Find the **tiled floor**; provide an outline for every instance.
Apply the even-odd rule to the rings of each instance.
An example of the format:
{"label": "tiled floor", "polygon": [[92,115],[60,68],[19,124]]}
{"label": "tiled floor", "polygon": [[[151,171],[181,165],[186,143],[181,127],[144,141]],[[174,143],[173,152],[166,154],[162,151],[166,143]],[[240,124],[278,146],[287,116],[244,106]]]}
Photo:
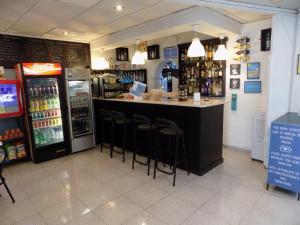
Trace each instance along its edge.
{"label": "tiled floor", "polygon": [[224,148],[224,158],[225,162],[202,177],[194,175],[187,176],[183,170],[178,172],[176,188],[172,187],[172,177],[160,173],[155,181],[146,175],[146,167],[136,166],[136,170],[131,170],[131,155],[128,155],[125,165],[117,158],[110,159],[107,151],[102,153],[97,149],[83,152],[40,164],[26,163],[5,168],[4,174],[11,189],[16,199],[16,203],[12,204],[2,186],[0,190],[0,225],[58,225],[62,224],[73,225],[209,225],[300,225],[300,203],[296,201],[294,194],[272,189],[265,192],[265,183],[266,171],[261,163],[251,161],[248,153],[241,152],[230,149]]}

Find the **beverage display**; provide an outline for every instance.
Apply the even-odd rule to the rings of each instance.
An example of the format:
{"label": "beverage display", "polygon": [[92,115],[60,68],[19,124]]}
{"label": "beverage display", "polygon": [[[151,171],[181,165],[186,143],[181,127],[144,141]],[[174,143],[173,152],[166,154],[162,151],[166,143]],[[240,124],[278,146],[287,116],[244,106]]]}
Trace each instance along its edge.
{"label": "beverage display", "polygon": [[95,147],[94,125],[93,120],[93,115],[92,98],[90,78],[90,69],[83,69],[65,68],[66,80],[66,89],[68,102],[69,118],[70,118],[69,123],[70,136],[71,142],[72,152],[76,152]]}
{"label": "beverage display", "polygon": [[36,147],[40,147],[64,141],[60,103],[58,87],[57,80],[56,78],[40,78],[36,79],[27,79],[27,86],[29,98],[29,109],[32,120],[32,126],[33,130],[34,140]]}
{"label": "beverage display", "polygon": [[187,51],[190,44],[183,44],[179,45],[179,84],[184,85],[187,89],[188,95],[192,97],[195,92],[200,92],[202,96],[215,97],[220,97],[225,95],[225,81],[226,61],[214,60],[213,61],[214,53],[219,43],[212,39],[208,40],[202,41],[205,47],[206,55],[203,57],[191,58],[187,56]]}
{"label": "beverage display", "polygon": [[72,130],[74,137],[79,136],[90,133],[92,131],[91,126],[90,97],[89,90],[89,82],[87,81],[69,81],[69,86],[70,104],[70,108],[72,124]]}

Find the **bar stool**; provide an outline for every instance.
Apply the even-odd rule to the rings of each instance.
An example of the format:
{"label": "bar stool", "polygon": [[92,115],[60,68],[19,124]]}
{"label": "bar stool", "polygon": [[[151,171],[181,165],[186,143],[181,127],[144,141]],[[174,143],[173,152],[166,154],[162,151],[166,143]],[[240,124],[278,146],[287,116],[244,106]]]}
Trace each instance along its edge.
{"label": "bar stool", "polygon": [[[125,155],[126,143],[127,127],[130,122],[123,113],[115,111],[111,111],[110,113],[112,120],[111,139],[110,153],[111,159],[113,156],[113,152],[124,155],[123,156],[123,164],[125,161]],[[122,152],[117,151],[114,149],[115,139],[115,130],[119,128],[123,131],[122,146]]]}
{"label": "bar stool", "polygon": [[104,109],[100,109],[99,111],[101,118],[101,141],[100,148],[101,152],[103,151],[103,147],[105,139],[104,137],[105,133],[105,125],[108,124],[111,126],[112,122],[112,118],[110,112],[108,110]]}
{"label": "bar stool", "polygon": [[[15,203],[15,200],[11,192],[6,183],[6,181],[2,174],[3,174],[3,172],[4,164],[7,158],[7,152],[5,150],[1,149],[0,150],[0,155],[2,159],[0,159],[0,181],[1,181],[0,185],[4,185],[5,188],[13,203]],[[0,196],[1,198],[1,193]]]}
{"label": "bar stool", "polygon": [[[134,169],[135,163],[136,162],[142,165],[147,166],[148,166],[148,170],[147,174],[149,177],[150,171],[152,153],[152,140],[153,132],[156,128],[156,126],[152,124],[150,119],[144,116],[135,114],[133,116],[133,152],[132,169]],[[136,156],[139,152],[136,145],[137,139],[137,132],[146,134],[147,138],[147,161],[145,162],[139,161]]]}
{"label": "bar stool", "polygon": [[[183,130],[179,128],[177,124],[173,121],[160,118],[156,118],[156,122],[155,124],[157,128],[156,138],[157,144],[157,149],[156,147],[154,158],[155,156],[154,174],[153,178],[155,179],[156,174],[156,170],[157,170],[164,173],[169,175],[173,175],[173,186],[175,186],[176,178],[176,170],[178,165],[183,161],[184,161],[186,170],[187,170],[187,174],[189,175],[189,168],[187,160],[187,156],[185,144],[184,139],[184,134]],[[169,172],[165,170],[158,167],[158,160],[162,158],[159,157],[162,156],[163,152],[161,148],[161,137],[166,137],[168,141],[168,146],[167,150],[169,155],[169,161],[171,172]],[[181,141],[181,145],[183,153],[183,159],[182,159],[178,161],[178,155],[179,141]],[[170,147],[171,147],[171,143],[172,139],[174,140],[175,138],[175,151],[172,151]],[[165,161],[162,162],[165,164]]]}

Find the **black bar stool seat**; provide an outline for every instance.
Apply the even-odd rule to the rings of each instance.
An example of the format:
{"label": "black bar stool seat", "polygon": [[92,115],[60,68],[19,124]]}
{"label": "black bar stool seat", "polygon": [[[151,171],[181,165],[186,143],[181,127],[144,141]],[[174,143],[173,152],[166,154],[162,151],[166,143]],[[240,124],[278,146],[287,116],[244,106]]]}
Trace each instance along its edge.
{"label": "black bar stool seat", "polygon": [[183,135],[183,130],[182,130],[179,128],[176,129],[172,128],[164,128],[160,130],[160,132],[161,134],[170,136]]}
{"label": "black bar stool seat", "polygon": [[103,120],[107,122],[111,122],[112,120],[112,118],[110,117],[104,117],[104,119]]}
{"label": "black bar stool seat", "polygon": [[[184,131],[178,127],[178,125],[173,121],[160,118],[156,118],[157,133],[156,134],[156,147],[154,156],[155,158],[154,173],[153,177],[155,180],[156,174],[156,170],[169,175],[173,175],[173,186],[175,186],[176,178],[176,172],[177,166],[184,161],[188,176],[189,174],[189,169],[187,156],[186,149],[184,141]],[[169,156],[170,171],[166,171],[166,170],[158,167],[158,162],[161,158],[164,152],[161,146],[161,139],[164,135],[167,138],[168,144],[167,152]],[[179,148],[179,140],[181,143],[181,147],[183,155],[183,159],[178,160]],[[171,149],[171,143],[172,139],[175,139],[175,149]],[[163,159],[163,163],[165,166],[165,159]]]}
{"label": "black bar stool seat", "polygon": [[[134,136],[133,145],[133,152],[132,169],[134,169],[135,163],[136,162],[140,164],[148,167],[147,175],[149,176],[150,172],[151,161],[152,153],[153,133],[154,130],[156,130],[156,126],[152,124],[150,119],[141,115],[134,114],[133,117],[133,132]],[[147,156],[146,154],[147,159],[145,163],[137,159],[137,153],[139,153],[139,152],[136,146],[137,138],[137,133],[139,132],[145,134],[146,134],[147,143],[146,146],[148,146],[147,151]]]}
{"label": "black bar stool seat", "polygon": [[[111,115],[109,111],[105,109],[100,109],[99,111],[101,118],[101,140],[100,149],[102,153],[105,139],[104,141],[105,137],[104,139],[105,133],[105,125],[109,125],[111,130],[112,128],[112,119]],[[111,140],[110,141],[111,143]]]}
{"label": "black bar stool seat", "polygon": [[148,124],[141,124],[137,126],[137,129],[146,131],[155,130],[157,127],[155,125],[151,124],[150,125]]}
{"label": "black bar stool seat", "polygon": [[[113,153],[122,154],[123,156],[123,163],[125,162],[125,158],[126,142],[127,132],[127,128],[130,122],[130,120],[126,118],[125,114],[122,113],[117,111],[111,111],[110,113],[112,120],[111,138],[111,142],[110,153],[111,158],[113,157]],[[117,130],[121,130],[123,133],[122,147],[122,151],[120,152],[114,149],[115,139],[115,135]]]}

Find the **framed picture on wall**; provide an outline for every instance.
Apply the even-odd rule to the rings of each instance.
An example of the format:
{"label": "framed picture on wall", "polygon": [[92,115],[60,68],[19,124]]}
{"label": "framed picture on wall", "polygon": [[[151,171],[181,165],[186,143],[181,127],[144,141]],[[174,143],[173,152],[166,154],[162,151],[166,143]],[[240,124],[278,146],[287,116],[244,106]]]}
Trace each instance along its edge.
{"label": "framed picture on wall", "polygon": [[260,62],[254,62],[252,63],[248,63],[247,66],[247,79],[259,79],[260,75]]}
{"label": "framed picture on wall", "polygon": [[244,84],[244,93],[261,93],[261,81],[245,81]]}
{"label": "framed picture on wall", "polygon": [[176,46],[171,46],[173,47],[165,47],[163,50],[164,59],[168,59],[177,58],[177,53],[178,51]]}
{"label": "framed picture on wall", "polygon": [[230,81],[230,89],[240,89],[240,78],[231,78]]}
{"label": "framed picture on wall", "polygon": [[230,75],[240,75],[241,69],[241,64],[231,64],[230,67]]}
{"label": "framed picture on wall", "polygon": [[298,54],[298,58],[297,69],[297,74],[300,74],[300,54]]}

